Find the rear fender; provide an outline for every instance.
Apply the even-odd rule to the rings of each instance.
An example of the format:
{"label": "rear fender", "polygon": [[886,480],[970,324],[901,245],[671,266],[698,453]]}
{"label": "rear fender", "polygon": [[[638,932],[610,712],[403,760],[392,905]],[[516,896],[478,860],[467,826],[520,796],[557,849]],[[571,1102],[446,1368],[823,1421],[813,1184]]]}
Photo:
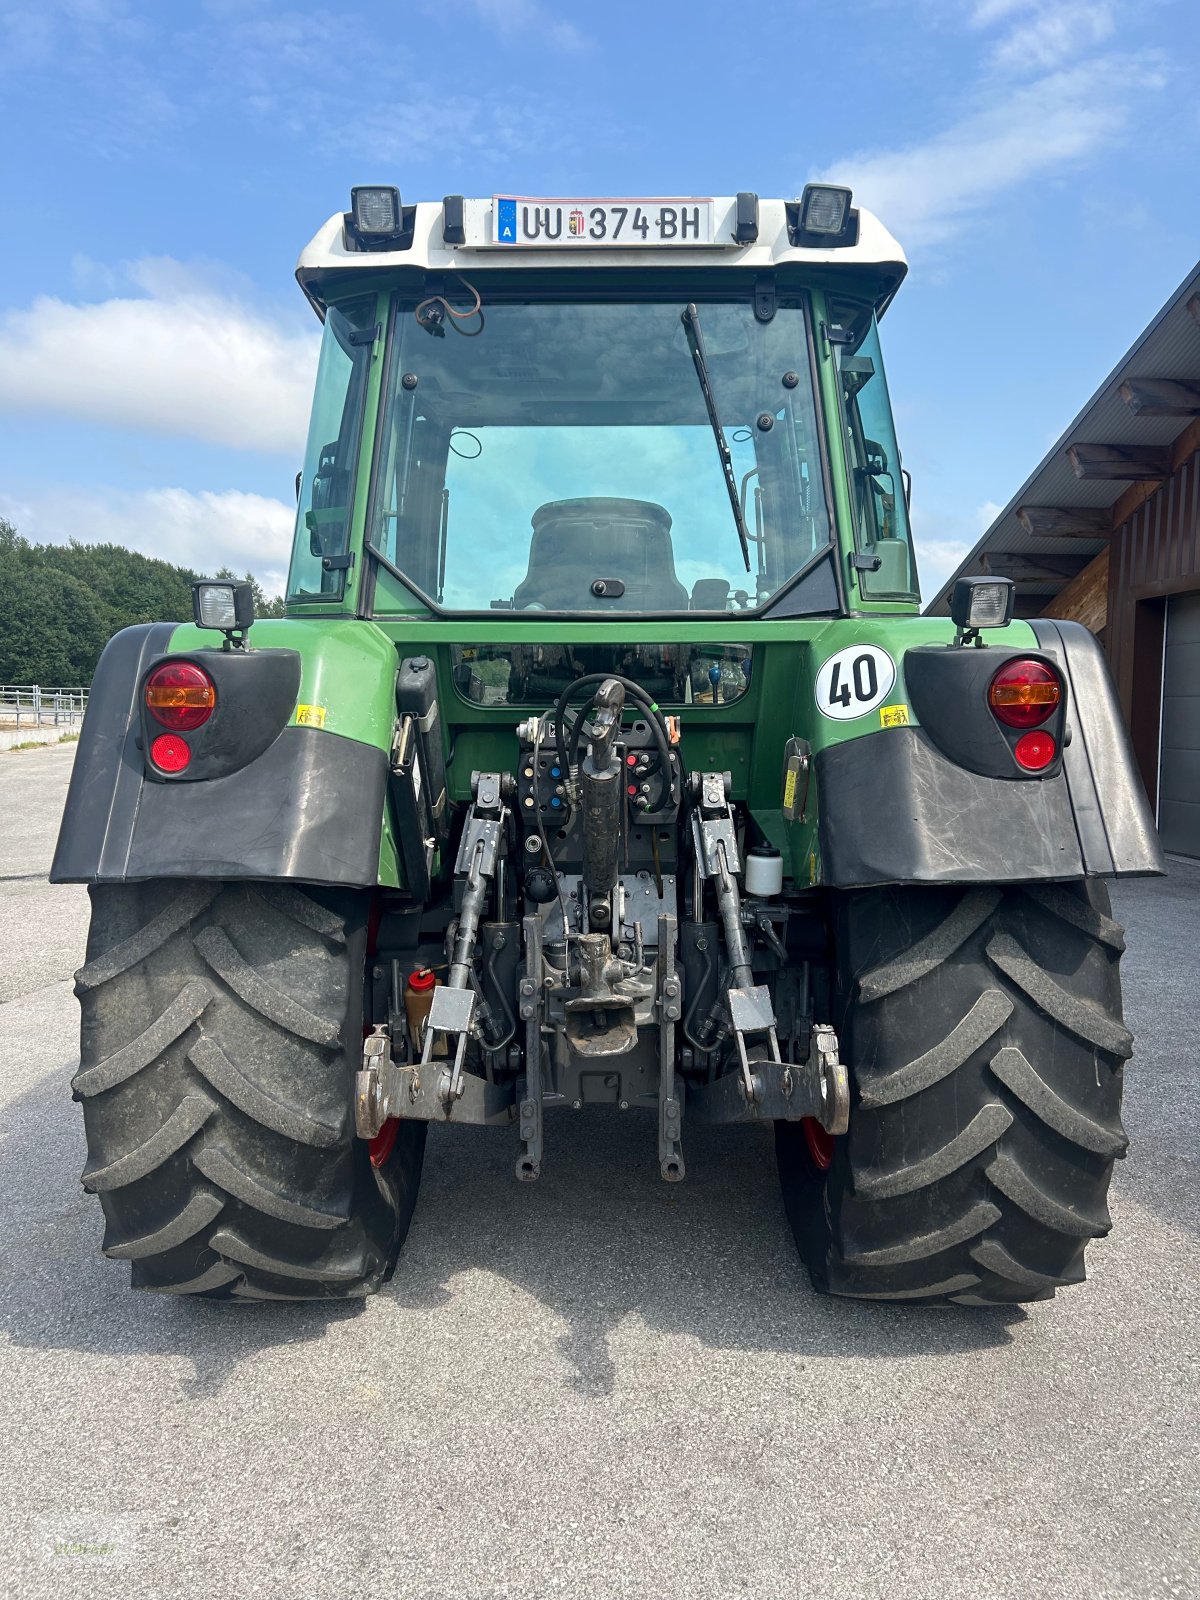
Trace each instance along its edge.
{"label": "rear fender", "polygon": [[[169,623],[132,626],[113,637],[98,664],[78,747],[51,874],[53,882],[124,882],[162,878],[287,879],[311,883],[368,887],[378,882],[397,663],[394,645],[368,623],[263,621],[254,625],[254,649],[235,663],[210,649],[211,634]],[[141,688],[149,671],[165,656],[185,658],[212,669],[220,709],[209,728],[189,736],[195,755],[187,773],[176,779],[151,771],[143,753],[153,729],[143,721]]]}
{"label": "rear fender", "polygon": [[[949,652],[944,644],[925,643],[900,653],[904,624],[893,625],[885,642],[897,658],[896,709],[904,715],[894,726],[854,729],[855,736],[819,743],[814,756],[821,882],[841,888],[887,884],[1027,881],[1156,874],[1166,867],[1106,661],[1094,636],[1079,624],[1040,619],[991,632],[987,649]],[[1060,743],[1061,755],[1042,775],[1022,775],[1011,758],[1011,740],[999,729],[986,705],[986,685],[1005,660],[1017,655],[1042,657],[1058,668],[1065,688],[1065,709],[1049,727]],[[1022,646],[1017,628],[1030,628],[1034,647]]]}

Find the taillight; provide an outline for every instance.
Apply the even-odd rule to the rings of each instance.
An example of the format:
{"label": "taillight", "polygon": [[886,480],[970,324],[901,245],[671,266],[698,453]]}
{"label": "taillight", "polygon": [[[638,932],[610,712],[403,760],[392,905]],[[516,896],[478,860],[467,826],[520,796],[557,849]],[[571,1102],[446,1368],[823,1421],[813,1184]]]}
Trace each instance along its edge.
{"label": "taillight", "polygon": [[1052,735],[1044,731],[1024,733],[1017,741],[1012,752],[1019,765],[1028,771],[1041,771],[1050,766],[1057,756],[1057,744]]}
{"label": "taillight", "polygon": [[150,759],[162,772],[177,773],[187,768],[191,758],[191,751],[185,740],[174,734],[162,734],[153,739],[150,746]]}
{"label": "taillight", "polygon": [[145,704],[151,716],[164,727],[177,731],[192,731],[204,724],[212,714],[216,701],[215,685],[206,672],[190,662],[166,662],[155,668],[146,681],[144,692]]}
{"label": "taillight", "polygon": [[1061,683],[1056,673],[1044,663],[1033,659],[1018,659],[1007,663],[993,677],[988,692],[988,702],[996,718],[1009,727],[1031,729],[1047,721],[1059,708],[1062,698]]}

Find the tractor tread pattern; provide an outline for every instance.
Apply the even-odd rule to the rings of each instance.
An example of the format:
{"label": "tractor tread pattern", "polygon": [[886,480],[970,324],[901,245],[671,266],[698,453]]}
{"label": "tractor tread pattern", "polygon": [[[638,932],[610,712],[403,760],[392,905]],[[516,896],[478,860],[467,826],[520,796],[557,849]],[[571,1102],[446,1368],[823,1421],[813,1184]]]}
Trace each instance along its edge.
{"label": "tractor tread pattern", "polygon": [[1036,1290],[1056,1287],[1059,1280],[1052,1275],[1036,1271],[1018,1261],[997,1239],[985,1239],[976,1244],[970,1252],[972,1257],[984,1270],[1021,1287],[1027,1287]]}
{"label": "tractor tread pattern", "polygon": [[162,911],[120,942],[88,962],[75,973],[75,989],[78,996],[96,989],[141,963],[205,910],[217,894],[217,884],[188,883]]}
{"label": "tractor tread pattern", "polygon": [[1045,1227],[1057,1232],[1082,1238],[1102,1237],[1111,1230],[1111,1220],[1106,1207],[1102,1206],[1098,1214],[1087,1215],[1080,1207],[1061,1204],[1039,1184],[1011,1154],[999,1151],[986,1170],[990,1183],[1014,1204]]}
{"label": "tractor tread pattern", "polygon": [[205,1189],[195,1189],[180,1212],[151,1233],[121,1241],[111,1238],[107,1229],[102,1249],[104,1254],[112,1258],[137,1260],[173,1249],[185,1242],[209,1224],[223,1210],[225,1202],[221,1196]]}
{"label": "tractor tread pattern", "polygon": [[367,1269],[366,1251],[361,1241],[356,1248],[341,1254],[329,1251],[317,1259],[296,1260],[269,1253],[257,1247],[233,1228],[221,1228],[211,1236],[210,1245],[223,1259],[243,1267],[251,1267],[279,1278],[321,1281],[326,1284],[358,1282],[365,1274]]}
{"label": "tractor tread pattern", "polygon": [[937,1282],[881,1290],[854,1286],[854,1279],[849,1279],[838,1287],[837,1292],[842,1297],[867,1300],[886,1300],[891,1301],[925,1299],[936,1300],[946,1298],[980,1283],[979,1275],[971,1273],[961,1273]]}
{"label": "tractor tread pattern", "polygon": [[911,985],[949,959],[992,914],[1001,898],[999,890],[977,889],[965,894],[954,911],[937,926],[897,958],[879,965],[863,975],[859,982],[860,999],[865,1003],[879,1000]]}
{"label": "tractor tread pattern", "polygon": [[266,981],[241,955],[223,929],[209,925],[194,940],[197,949],[214,972],[218,974],[243,1002],[285,1030],[326,1048],[336,1047],[340,1037],[340,1026],[314,1013]]}
{"label": "tractor tread pattern", "polygon": [[1037,1072],[1021,1051],[1013,1046],[1005,1046],[991,1059],[990,1069],[994,1076],[1048,1126],[1064,1138],[1098,1155],[1111,1158],[1123,1155],[1129,1145],[1123,1130],[1114,1130],[1102,1125],[1057,1095]]}
{"label": "tractor tread pattern", "polygon": [[1024,892],[1035,904],[1118,953],[1123,953],[1126,948],[1123,929],[1115,920],[1092,907],[1089,903],[1078,899],[1062,886],[1054,884],[1025,885]]}
{"label": "tractor tread pattern", "polygon": [[202,982],[190,981],[156,1021],[136,1038],[90,1069],[76,1073],[71,1086],[76,1099],[85,1098],[110,1089],[134,1076],[157,1058],[200,1017],[212,997],[212,990]]}
{"label": "tractor tread pattern", "polygon": [[1098,1049],[1107,1051],[1124,1059],[1132,1055],[1132,1036],[1126,1028],[1099,1008],[1074,996],[1032,959],[1008,933],[998,933],[987,945],[987,957],[1054,1021]]}
{"label": "tractor tread pattern", "polygon": [[1000,990],[992,988],[984,991],[966,1016],[940,1041],[929,1051],[885,1075],[864,1077],[861,1098],[864,1105],[876,1106],[894,1103],[927,1088],[961,1067],[978,1048],[995,1034],[1013,1012],[1013,1002]]}
{"label": "tractor tread pattern", "polygon": [[888,1171],[867,1173],[856,1181],[856,1193],[863,1198],[882,1199],[905,1195],[934,1184],[954,1173],[996,1142],[1013,1122],[1012,1114],[998,1101],[983,1106],[971,1121],[958,1134],[919,1160],[895,1166]]}
{"label": "tractor tread pattern", "polygon": [[223,1097],[252,1120],[292,1141],[323,1147],[335,1145],[344,1137],[348,1118],[335,1122],[300,1107],[289,1105],[262,1090],[243,1074],[214,1040],[202,1036],[188,1051],[188,1060]]}
{"label": "tractor tread pattern", "polygon": [[346,941],[342,919],[314,900],[285,884],[261,883],[254,886],[254,894],[272,908],[335,944],[344,945]]}
{"label": "tractor tread pattern", "polygon": [[216,1102],[202,1093],[193,1093],[185,1096],[153,1134],[106,1166],[87,1165],[83,1175],[83,1185],[90,1192],[101,1192],[124,1187],[149,1175],[185,1145],[217,1110]]}
{"label": "tractor tread pattern", "polygon": [[332,891],[312,894],[293,886],[182,882],[93,886],[88,958],[76,978],[82,1009],[81,1067],[73,1086],[83,1108],[88,1147],[83,1186],[99,1195],[106,1218],[104,1254],[130,1263],[134,1288],[224,1300],[313,1299],[370,1293],[389,1276],[411,1216],[423,1151],[424,1125],[403,1124],[392,1159],[377,1171],[352,1126],[353,1096],[357,1038],[366,923],[363,899]]}
{"label": "tractor tread pattern", "polygon": [[1100,881],[998,888],[904,887],[846,893],[834,906],[839,968],[835,1017],[853,1093],[849,1134],[836,1142],[828,1174],[817,1172],[792,1124],[777,1124],[776,1139],[785,1204],[798,1246],[818,1289],[853,1298],[1000,1305],[1050,1298],[1058,1288],[1084,1280],[1084,1247],[1112,1227],[1106,1200],[1114,1160],[1128,1148],[1120,1116],[1123,1069],[1133,1042],[1122,1020],[1118,966],[1125,942]]}
{"label": "tractor tread pattern", "polygon": [[928,1259],[977,1236],[1001,1218],[1000,1210],[989,1201],[980,1200],[961,1216],[932,1232],[915,1234],[891,1245],[859,1250],[847,1250],[842,1256],[847,1265],[892,1266]]}
{"label": "tractor tread pattern", "polygon": [[260,1181],[219,1144],[206,1142],[198,1147],[192,1158],[192,1165],[224,1191],[262,1213],[299,1226],[323,1229],[337,1228],[349,1220],[348,1212],[327,1211],[292,1199]]}
{"label": "tractor tread pattern", "polygon": [[215,1291],[226,1290],[242,1277],[241,1271],[220,1260],[214,1260],[201,1270],[187,1277],[163,1279],[156,1274],[148,1278],[142,1271],[138,1262],[134,1261],[132,1282],[134,1288],[153,1292],[184,1295],[209,1295]]}

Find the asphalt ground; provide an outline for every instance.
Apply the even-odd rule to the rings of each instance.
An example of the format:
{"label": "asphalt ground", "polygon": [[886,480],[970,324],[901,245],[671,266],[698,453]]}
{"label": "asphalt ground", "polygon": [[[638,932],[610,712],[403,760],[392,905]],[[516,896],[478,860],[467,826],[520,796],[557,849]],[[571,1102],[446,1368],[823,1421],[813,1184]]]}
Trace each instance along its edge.
{"label": "asphalt ground", "polygon": [[815,1296],[794,1257],[765,1133],[687,1131],[688,1181],[672,1188],[658,1180],[650,1119],[552,1114],[544,1179],[518,1186],[506,1135],[434,1129],[413,1229],[392,1286],[373,1300],[347,1307],[219,1306],[130,1293],[127,1266],[100,1257],[100,1207],[79,1188],[84,1135],[67,1087],[77,1058],[77,1015],[69,978],[85,948],[86,891],[45,882],[73,749],[0,754],[0,1583],[17,1597],[534,1597],[998,1597],[1193,1596],[1200,1594],[1199,1141],[1200,866],[1174,862],[1169,880],[1116,885],[1116,913],[1128,924],[1127,1013],[1138,1039],[1125,1099],[1132,1149],[1113,1182],[1114,1233],[1091,1248],[1089,1282],[1026,1310],[920,1310],[834,1302]]}

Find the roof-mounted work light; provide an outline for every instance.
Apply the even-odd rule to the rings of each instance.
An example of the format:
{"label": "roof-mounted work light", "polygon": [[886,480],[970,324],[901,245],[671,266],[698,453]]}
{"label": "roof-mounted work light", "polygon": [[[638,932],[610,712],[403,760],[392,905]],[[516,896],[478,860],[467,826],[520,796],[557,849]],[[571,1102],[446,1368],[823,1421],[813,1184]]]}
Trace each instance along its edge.
{"label": "roof-mounted work light", "polygon": [[982,643],[978,636],[981,628],[1008,626],[1012,618],[1015,595],[1015,585],[1012,579],[981,576],[956,579],[951,595],[950,608],[951,616],[958,630],[955,644]]}
{"label": "roof-mounted work light", "polygon": [[814,247],[836,247],[854,245],[858,239],[858,212],[852,208],[852,191],[846,187],[831,185],[808,184],[799,201],[788,207],[793,234],[792,243]]}
{"label": "roof-mounted work light", "polygon": [[357,241],[365,248],[380,248],[395,244],[404,232],[404,217],[399,190],[393,186],[356,186],[351,189],[351,210],[347,219]]}
{"label": "roof-mounted work light", "polygon": [[400,231],[401,209],[399,192],[394,186],[363,186],[352,188],[351,195],[352,214],[356,230],[365,237],[384,237],[394,235]]}
{"label": "roof-mounted work light", "polygon": [[193,584],[193,603],[194,619],[197,627],[221,631],[225,636],[225,648],[242,648],[247,633],[254,619],[253,587],[248,583],[220,580],[202,580]]}

